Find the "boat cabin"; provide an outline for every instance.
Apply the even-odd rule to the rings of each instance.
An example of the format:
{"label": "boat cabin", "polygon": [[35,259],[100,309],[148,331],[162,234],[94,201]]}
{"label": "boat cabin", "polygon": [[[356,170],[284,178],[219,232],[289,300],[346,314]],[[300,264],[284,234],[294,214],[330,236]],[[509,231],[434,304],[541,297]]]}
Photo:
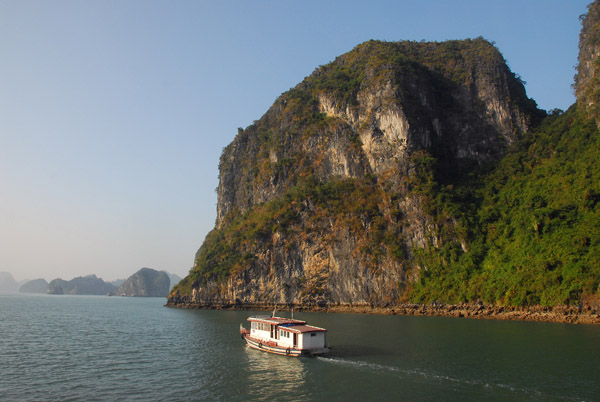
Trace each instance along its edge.
{"label": "boat cabin", "polygon": [[326,336],[326,329],[308,325],[305,321],[289,318],[285,318],[270,316],[256,316],[248,318],[250,329],[248,335],[249,339],[258,342],[261,348],[276,353],[278,349],[284,349],[288,355],[303,354],[319,354],[328,352]]}

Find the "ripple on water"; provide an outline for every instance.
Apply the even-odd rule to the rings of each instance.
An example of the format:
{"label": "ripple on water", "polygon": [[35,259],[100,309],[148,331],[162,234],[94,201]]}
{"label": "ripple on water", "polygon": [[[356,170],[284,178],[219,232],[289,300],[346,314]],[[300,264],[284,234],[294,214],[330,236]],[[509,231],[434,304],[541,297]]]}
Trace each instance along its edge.
{"label": "ripple on water", "polygon": [[329,341],[334,347],[332,357],[308,358],[290,358],[273,355],[247,348],[238,336],[238,326],[252,313],[244,312],[175,310],[162,307],[164,300],[99,297],[0,295],[0,399],[9,401],[82,400],[170,400],[179,401],[200,400],[233,401],[258,400],[397,400],[399,395],[406,400],[565,401],[594,400],[600,393],[600,377],[596,368],[600,355],[600,328],[438,319],[427,317],[360,316],[348,314],[303,314],[302,318],[329,329]]}

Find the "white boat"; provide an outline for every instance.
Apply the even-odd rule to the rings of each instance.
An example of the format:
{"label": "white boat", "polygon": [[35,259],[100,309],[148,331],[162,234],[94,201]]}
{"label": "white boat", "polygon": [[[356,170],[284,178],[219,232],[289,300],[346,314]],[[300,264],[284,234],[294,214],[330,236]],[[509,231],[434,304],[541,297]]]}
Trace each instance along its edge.
{"label": "white boat", "polygon": [[286,318],[264,315],[266,316],[253,316],[248,318],[250,325],[250,329],[245,328],[240,323],[240,332],[242,337],[251,348],[277,354],[291,356],[310,356],[326,354],[331,350],[327,345],[326,329],[309,325],[304,321],[291,318]]}

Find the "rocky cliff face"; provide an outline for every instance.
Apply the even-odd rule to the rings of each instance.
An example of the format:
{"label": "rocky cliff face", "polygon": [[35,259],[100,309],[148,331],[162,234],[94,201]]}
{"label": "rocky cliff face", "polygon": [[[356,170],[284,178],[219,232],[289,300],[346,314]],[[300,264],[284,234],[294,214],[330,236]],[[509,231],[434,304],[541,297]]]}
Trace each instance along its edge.
{"label": "rocky cliff face", "polygon": [[367,174],[381,175],[398,171],[398,167],[409,168],[407,160],[414,151],[426,150],[442,162],[441,170],[448,168],[450,176],[457,170],[462,171],[473,163],[481,164],[500,157],[506,147],[528,128],[537,111],[535,103],[527,98],[522,83],[508,68],[500,53],[483,39],[437,43],[419,43],[409,42],[387,43],[372,41],[363,44],[329,64],[318,69],[298,86],[279,98],[263,118],[240,133],[225,150],[221,158],[217,226],[221,225],[227,214],[234,210],[243,211],[278,196],[296,180],[302,171],[310,171],[322,180],[332,177],[363,177]]}
{"label": "rocky cliff face", "polygon": [[394,42],[366,42],[319,69],[297,86],[281,96],[258,122],[240,132],[221,155],[216,227],[197,253],[195,267],[170,296],[168,304],[225,305],[245,304],[348,305],[386,305],[403,301],[412,281],[425,269],[415,256],[426,247],[441,247],[448,238],[467,249],[466,239],[452,214],[435,212],[432,187],[450,188],[472,171],[497,161],[514,141],[543,115],[526,95],[521,80],[510,71],[496,47],[482,39],[436,43]]}
{"label": "rocky cliff face", "polygon": [[120,296],[143,297],[165,297],[168,295],[170,287],[170,282],[169,277],[165,272],[161,272],[148,268],[142,268],[130,277],[120,286],[116,292],[116,295]]}
{"label": "rocky cliff face", "polygon": [[588,116],[598,119],[600,108],[600,63],[599,59],[600,53],[600,3],[597,0],[588,6],[588,13],[582,17],[582,29],[580,35],[578,63],[575,85],[578,106],[587,112]]}

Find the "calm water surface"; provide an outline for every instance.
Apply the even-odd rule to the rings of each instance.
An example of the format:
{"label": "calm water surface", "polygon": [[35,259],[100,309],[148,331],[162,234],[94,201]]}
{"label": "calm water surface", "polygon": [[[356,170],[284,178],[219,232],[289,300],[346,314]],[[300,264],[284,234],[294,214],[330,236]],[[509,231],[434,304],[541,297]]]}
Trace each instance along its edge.
{"label": "calm water surface", "polygon": [[323,401],[339,400],[456,401],[600,401],[600,327],[553,324],[473,320],[444,318],[298,313],[294,316],[329,329],[328,338],[333,349],[330,357],[308,358],[290,358],[248,349],[240,339],[238,327],[251,312],[181,310],[162,307],[165,299],[79,296],[0,294],[0,401],[153,400],[189,401],[193,400],[238,401],[244,400]]}

